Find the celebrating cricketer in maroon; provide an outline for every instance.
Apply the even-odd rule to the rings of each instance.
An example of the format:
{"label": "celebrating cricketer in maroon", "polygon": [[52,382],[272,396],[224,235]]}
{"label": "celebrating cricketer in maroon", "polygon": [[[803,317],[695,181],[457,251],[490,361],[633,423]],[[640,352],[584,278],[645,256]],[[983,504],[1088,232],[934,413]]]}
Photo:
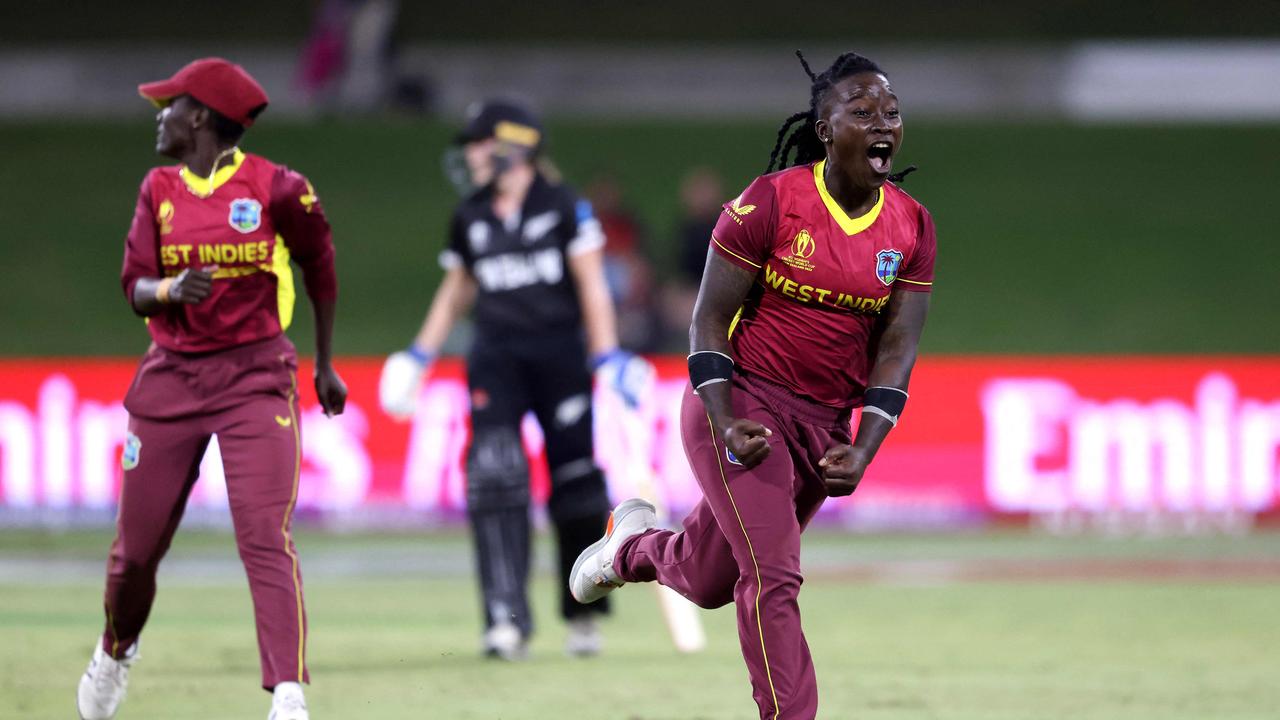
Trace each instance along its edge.
{"label": "celebrating cricketer in maroon", "polygon": [[885,183],[869,212],[850,218],[828,191],[823,175],[827,160],[759,177],[737,199],[726,205],[713,234],[712,248],[720,257],[757,276],[729,333],[736,368],[783,386],[791,392],[825,406],[845,409],[860,400],[868,381],[877,326],[887,308],[893,290],[930,291],[936,243],[933,223],[925,208],[892,183]]}
{"label": "celebrating cricketer in maroon", "polygon": [[[849,52],[812,79],[810,109],[791,115],[781,130],[769,163],[786,169],[760,177],[725,207],[714,232],[690,331],[690,388],[682,403],[681,429],[685,450],[704,497],[686,519],[681,533],[656,528],[652,505],[632,499],[615,508],[607,535],[582,554],[572,577],[575,597],[589,603],[627,582],[659,581],[706,609],[736,604],[740,644],[762,720],[813,720],[818,710],[817,681],[799,613],[800,534],[827,497],[852,494],[883,440],[902,414],[931,290],[936,244],[934,225],[926,210],[897,186],[904,174],[889,173],[903,135],[897,100],[883,71],[867,58]],[[862,407],[856,438],[850,438],[852,410]]]}
{"label": "celebrating cricketer in maroon", "polygon": [[268,102],[264,90],[239,66],[214,57],[189,63],[170,79],[140,86],[140,93],[160,107],[156,150],[181,164],[153,169],[143,181],[126,243],[121,279],[126,299],[135,313],[145,317],[152,342],[124,399],[129,416],[116,538],[111,546],[104,603],[106,626],[78,688],[77,707],[83,720],[111,719],[124,697],[129,670],[139,657],[139,639],[155,598],[157,569],[179,524],[202,458],[215,433],[222,458],[236,539],[252,595],[264,688],[273,692],[269,720],[308,720],[301,683],[306,682],[306,622],[300,566],[290,529],[299,480],[301,445],[295,348],[283,332],[291,322],[295,294],[289,260],[300,265],[316,318],[316,393],[327,414],[342,413],[347,390],[330,362],[336,287],[331,231],[313,187],[301,174],[239,149],[236,143]]}

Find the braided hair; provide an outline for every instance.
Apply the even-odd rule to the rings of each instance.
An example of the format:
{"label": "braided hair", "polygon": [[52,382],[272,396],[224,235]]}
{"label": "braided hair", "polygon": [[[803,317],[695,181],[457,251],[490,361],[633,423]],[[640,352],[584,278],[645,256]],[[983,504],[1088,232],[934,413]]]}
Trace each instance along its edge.
{"label": "braided hair", "polygon": [[[838,81],[856,74],[870,72],[884,75],[884,71],[873,61],[855,52],[842,53],[824,72],[815,74],[800,50],[795,51],[811,83],[810,107],[806,110],[797,112],[787,117],[779,128],[766,173],[795,166],[808,164],[825,158],[826,150],[816,130],[819,109],[827,94]],[[901,182],[906,175],[916,170],[916,166],[910,166],[901,172],[890,175],[888,179],[896,183]]]}

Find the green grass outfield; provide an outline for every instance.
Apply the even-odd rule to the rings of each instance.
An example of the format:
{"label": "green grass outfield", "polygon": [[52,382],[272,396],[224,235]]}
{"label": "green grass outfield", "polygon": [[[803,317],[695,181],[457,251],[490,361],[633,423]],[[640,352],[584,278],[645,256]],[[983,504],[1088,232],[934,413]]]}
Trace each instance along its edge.
{"label": "green grass outfield", "polygon": [[[938,279],[922,350],[927,353],[1280,353],[1280,334],[1270,330],[1280,312],[1274,269],[1280,266],[1275,204],[1280,126],[1082,126],[990,123],[948,124],[913,122],[909,119],[900,163],[921,166],[905,187],[932,210],[939,230]],[[140,180],[153,163],[154,123],[141,100],[136,121],[93,124],[0,124],[0,145],[7,155],[0,167],[0,264],[7,270],[0,286],[0,355],[138,355],[148,343],[143,326],[127,307],[118,280],[122,249]],[[440,171],[440,154],[452,131],[446,124],[399,121],[284,123],[267,117],[247,135],[244,147],[300,169],[313,180],[334,224],[341,291],[335,348],[338,353],[380,355],[406,344],[419,325],[439,276],[436,260],[454,195]],[[723,122],[551,123],[550,148],[569,179],[580,186],[603,169],[617,173],[635,210],[651,229],[650,248],[660,273],[669,273],[680,177],[691,165],[709,165],[724,174],[728,199],[765,167],[777,125],[731,119]],[[305,353],[311,350],[309,311],[300,307],[292,334]]]}
{"label": "green grass outfield", "polygon": [[[806,584],[800,598],[819,675],[824,718],[983,720],[1066,718],[1143,720],[1273,718],[1280,703],[1280,622],[1280,535],[1162,540],[1055,539],[1020,533],[931,536],[848,536],[816,531],[806,539]],[[754,717],[730,608],[705,613],[711,648],[698,656],[678,656],[667,641],[654,597],[644,586],[618,592],[618,613],[607,625],[607,655],[587,662],[564,657],[545,566],[534,590],[541,628],[529,663],[510,666],[478,658],[477,616],[462,535],[328,535],[302,532],[298,541],[305,568],[311,626],[309,703],[315,719],[480,718],[725,719]],[[228,534],[182,531],[162,571],[159,595],[120,720],[261,717],[269,701],[261,691],[248,593]],[[5,531],[0,538],[0,718],[73,718],[74,688],[100,626],[101,571],[108,537],[99,531],[59,535]]]}

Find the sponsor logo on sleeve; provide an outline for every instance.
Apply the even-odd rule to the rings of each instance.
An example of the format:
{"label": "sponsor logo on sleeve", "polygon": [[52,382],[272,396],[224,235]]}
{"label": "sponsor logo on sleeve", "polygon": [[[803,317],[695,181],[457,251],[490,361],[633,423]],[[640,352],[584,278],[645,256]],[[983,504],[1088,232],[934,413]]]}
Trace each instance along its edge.
{"label": "sponsor logo on sleeve", "polygon": [[231,201],[228,219],[230,226],[239,232],[247,234],[260,228],[262,219],[262,205],[256,199],[246,198],[238,198]]}
{"label": "sponsor logo on sleeve", "polygon": [[903,253],[895,249],[889,249],[878,252],[876,256],[876,273],[877,277],[884,285],[889,286],[897,279],[899,268],[903,258]]}
{"label": "sponsor logo on sleeve", "polygon": [[754,211],[758,207],[754,204],[742,204],[742,195],[740,195],[725,207],[725,213],[733,220],[741,226],[744,217]]}
{"label": "sponsor logo on sleeve", "polygon": [[310,181],[305,180],[307,192],[299,197],[299,201],[307,213],[311,213],[314,206],[319,200]]}

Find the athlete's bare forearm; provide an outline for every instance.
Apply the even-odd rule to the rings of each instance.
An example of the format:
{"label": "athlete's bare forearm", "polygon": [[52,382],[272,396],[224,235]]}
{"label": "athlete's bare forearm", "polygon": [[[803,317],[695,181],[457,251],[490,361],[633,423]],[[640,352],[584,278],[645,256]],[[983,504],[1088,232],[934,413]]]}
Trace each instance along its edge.
{"label": "athlete's bare forearm", "polygon": [[432,300],[431,306],[415,339],[415,346],[434,355],[438,353],[448,336],[455,322],[467,309],[474,299],[476,291],[475,283],[465,268],[457,267],[447,272]]}
{"label": "athlete's bare forearm", "polygon": [[313,301],[312,302],[314,316],[316,361],[316,365],[330,365],[332,361],[332,340],[334,321],[336,310],[336,304],[333,300],[323,301]]}
{"label": "athlete's bare forearm", "polygon": [[574,280],[586,332],[589,357],[595,357],[615,349],[619,346],[616,313],[605,279],[602,250],[593,250],[569,257],[569,267]]}
{"label": "athlete's bare forearm", "polygon": [[347,387],[332,364],[332,339],[335,311],[335,300],[317,300],[313,299],[312,303],[314,311],[316,354],[314,378],[314,384],[318,400],[327,416],[339,415],[343,412],[347,395]]}
{"label": "athlete's bare forearm", "polygon": [[[690,352],[713,351],[732,357],[729,340],[729,328],[755,280],[755,275],[725,260],[713,250],[708,250],[708,256],[689,331]],[[722,382],[704,386],[698,392],[716,429],[722,434],[733,419],[730,383]]]}
{"label": "athlete's bare forearm", "polygon": [[[887,387],[907,391],[929,305],[929,293],[896,290],[893,294],[888,307],[886,323],[869,376],[868,387]],[[855,449],[866,454],[866,462],[870,461],[893,426],[888,419],[864,411],[861,417],[854,445]]]}

